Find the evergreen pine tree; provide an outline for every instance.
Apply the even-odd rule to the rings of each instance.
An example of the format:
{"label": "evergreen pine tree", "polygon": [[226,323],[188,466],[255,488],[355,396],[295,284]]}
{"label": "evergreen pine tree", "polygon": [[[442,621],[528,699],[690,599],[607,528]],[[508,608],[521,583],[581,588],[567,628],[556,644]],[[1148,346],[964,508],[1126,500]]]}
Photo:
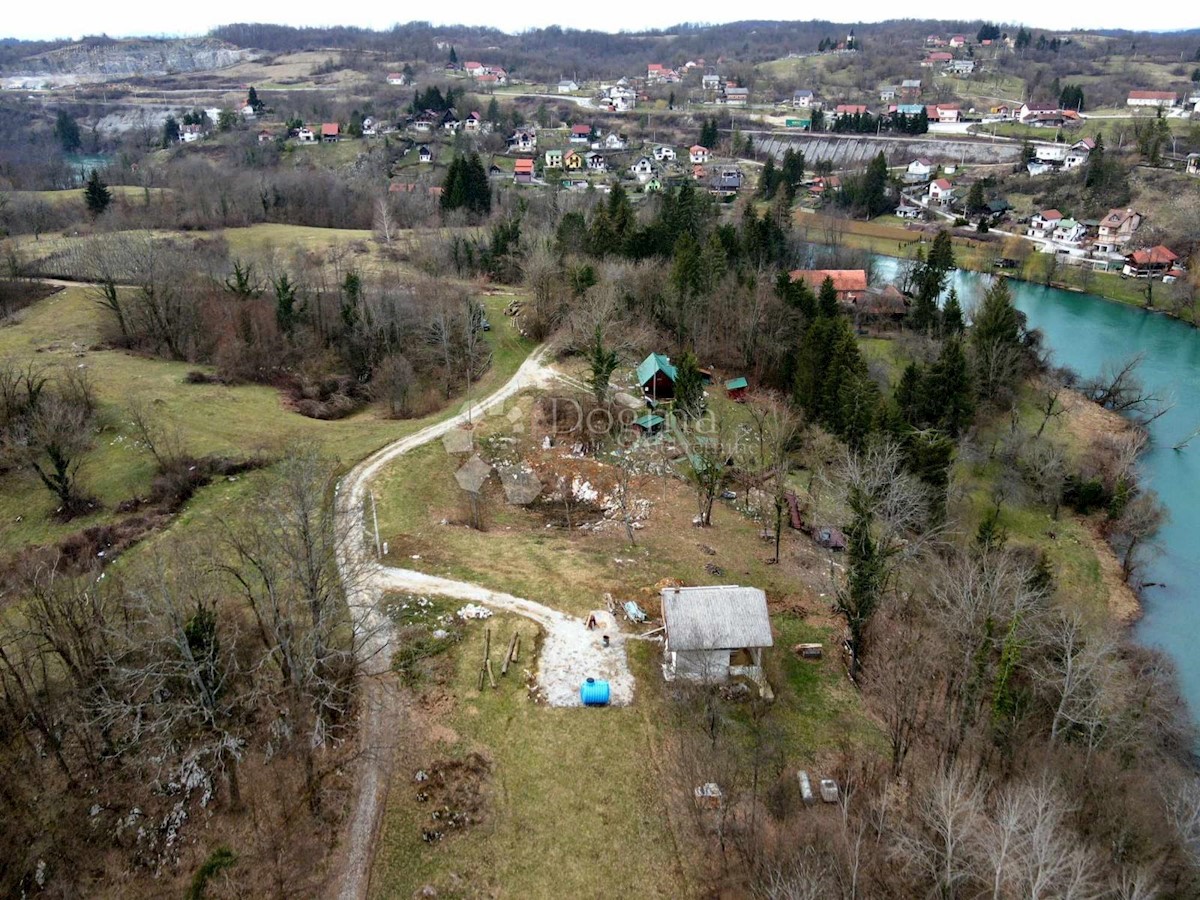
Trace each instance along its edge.
{"label": "evergreen pine tree", "polygon": [[54,133],[65,153],[75,153],[80,149],[82,144],[80,128],[74,117],[65,110],[59,110],[56,115]]}
{"label": "evergreen pine tree", "polygon": [[962,333],[964,329],[964,320],[956,289],[952,288],[948,298],[941,312],[941,326],[943,334],[948,336]]}
{"label": "evergreen pine tree", "polygon": [[103,213],[110,205],[112,198],[111,193],[99,175],[98,170],[93,169],[85,185],[84,198],[88,210],[94,218]]}
{"label": "evergreen pine tree", "polygon": [[827,276],[822,283],[818,295],[818,311],[819,315],[827,317],[837,316],[839,311],[837,291],[831,277]]}
{"label": "evergreen pine tree", "polygon": [[924,374],[920,366],[914,362],[910,362],[902,374],[894,393],[894,402],[905,422],[915,428],[924,427],[924,411],[926,406],[924,394]]}
{"label": "evergreen pine tree", "polygon": [[488,122],[494,126],[498,126],[501,122],[501,114],[499,105],[495,96],[491,96],[487,108],[485,117]]}
{"label": "evergreen pine tree", "polygon": [[696,357],[691,351],[687,351],[681,357],[676,366],[676,378],[674,386],[676,410],[686,419],[695,419],[702,415],[704,410],[703,382]]}
{"label": "evergreen pine tree", "polygon": [[1020,316],[1012,304],[1006,280],[1001,276],[987,292],[974,317],[969,339],[975,364],[975,380],[979,397],[985,401],[994,399],[1010,388],[1020,375],[1019,367],[1021,327]]}
{"label": "evergreen pine tree", "polygon": [[169,115],[164,122],[161,143],[162,148],[166,149],[180,140],[180,131],[178,122],[174,117]]}
{"label": "evergreen pine tree", "polygon": [[924,380],[924,396],[928,419],[935,422],[937,426],[952,437],[957,437],[970,423],[974,415],[975,408],[970,368],[960,337],[954,336],[945,340],[938,358],[930,368],[927,376]]}
{"label": "evergreen pine tree", "polygon": [[760,176],[759,191],[759,195],[763,198],[769,200],[774,196],[776,187],[777,173],[773,157],[769,155]]}

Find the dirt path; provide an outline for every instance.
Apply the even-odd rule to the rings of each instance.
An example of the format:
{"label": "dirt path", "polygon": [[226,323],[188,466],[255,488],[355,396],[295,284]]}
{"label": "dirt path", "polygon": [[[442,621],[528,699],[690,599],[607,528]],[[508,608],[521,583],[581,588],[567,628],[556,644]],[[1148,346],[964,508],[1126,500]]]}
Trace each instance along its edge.
{"label": "dirt path", "polygon": [[[535,351],[503,387],[467,410],[387,446],[354,467],[340,482],[335,497],[339,548],[338,561],[366,675],[363,685],[360,768],[337,869],[327,892],[341,900],[361,900],[367,896],[376,840],[380,829],[397,747],[397,736],[403,731],[402,706],[395,680],[390,673],[390,661],[395,649],[393,627],[378,603],[385,591],[406,591],[454,597],[519,614],[540,623],[546,635],[539,659],[538,686],[549,705],[577,707],[579,683],[584,674],[609,679],[613,703],[631,702],[634,682],[628,667],[623,636],[609,624],[590,632],[580,620],[538,603],[470,584],[379,564],[366,537],[365,501],[369,483],[385,466],[409,452],[482,415],[527,389],[548,383],[557,376],[545,363],[546,350]],[[604,648],[602,635],[606,629],[612,645]]]}

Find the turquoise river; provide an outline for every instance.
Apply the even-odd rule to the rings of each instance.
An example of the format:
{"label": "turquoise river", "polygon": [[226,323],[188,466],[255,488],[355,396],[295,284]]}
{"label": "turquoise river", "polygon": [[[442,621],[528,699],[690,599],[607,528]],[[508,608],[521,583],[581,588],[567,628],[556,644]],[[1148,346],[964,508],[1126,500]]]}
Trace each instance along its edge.
{"label": "turquoise river", "polygon": [[[1010,279],[1009,284],[1015,305],[1027,316],[1029,326],[1042,330],[1055,364],[1069,367],[1084,378],[1098,374],[1106,363],[1124,361],[1135,353],[1145,355],[1138,373],[1147,390],[1172,402],[1171,410],[1150,425],[1151,447],[1140,459],[1139,474],[1143,485],[1155,490],[1169,511],[1170,519],[1157,535],[1158,550],[1143,571],[1142,580],[1153,585],[1142,592],[1144,615],[1135,628],[1138,640],[1167,652],[1178,668],[1182,691],[1195,717],[1200,710],[1200,435],[1181,452],[1171,449],[1200,427],[1200,331],[1175,320],[1092,295],[1068,292]],[[967,310],[990,282],[990,276],[959,270],[952,279]],[[877,273],[885,277],[896,274],[899,262],[889,258],[876,259]]]}

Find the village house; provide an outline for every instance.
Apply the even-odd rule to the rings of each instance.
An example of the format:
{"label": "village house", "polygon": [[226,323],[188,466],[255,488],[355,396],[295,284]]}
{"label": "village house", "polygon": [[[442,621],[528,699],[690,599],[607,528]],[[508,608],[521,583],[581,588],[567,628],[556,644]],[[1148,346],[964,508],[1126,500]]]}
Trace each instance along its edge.
{"label": "village house", "polygon": [[1027,232],[1027,236],[1036,238],[1049,239],[1065,217],[1058,209],[1048,209],[1040,212],[1031,217]]}
{"label": "village house", "polygon": [[710,154],[708,148],[698,144],[692,146],[689,151],[689,159],[692,164],[704,164],[708,162]]}
{"label": "village house", "polygon": [[839,118],[865,114],[869,112],[868,106],[860,104],[838,104],[834,111],[834,117]]}
{"label": "village house", "polygon": [[590,151],[584,155],[584,159],[586,167],[589,171],[600,172],[606,171],[607,165],[603,155],[594,151]]}
{"label": "village house", "polygon": [[654,63],[648,65],[646,78],[649,83],[675,83],[679,81],[678,73],[671,69],[660,64]]}
{"label": "village house", "polygon": [[1122,273],[1127,276],[1138,278],[1152,278],[1164,275],[1171,271],[1179,256],[1162,244],[1148,249],[1140,249],[1126,255]]}
{"label": "village house", "polygon": [[829,270],[825,269],[809,270],[798,269],[790,271],[789,276],[792,282],[804,281],[814,294],[818,293],[827,278],[832,281],[839,302],[851,306],[867,289],[867,274],[865,270]]}
{"label": "village house", "polygon": [[593,149],[602,149],[610,151],[622,151],[628,149],[628,140],[624,135],[614,132],[610,132],[602,141],[593,145]]}
{"label": "village house", "polygon": [[1127,106],[1134,107],[1149,107],[1170,108],[1176,105],[1178,101],[1178,95],[1173,92],[1136,90],[1130,92],[1127,98]]}
{"label": "village house", "polygon": [[321,138],[323,142],[330,143],[336,143],[340,137],[340,125],[337,123],[323,123],[321,127]]}
{"label": "village house", "polygon": [[423,144],[418,149],[418,162],[424,164],[431,164],[433,161],[433,154],[429,146]]}
{"label": "village house", "polygon": [[950,74],[963,77],[972,75],[976,67],[976,63],[974,60],[960,59],[953,60],[944,67],[944,71]]}
{"label": "village house", "polygon": [[720,87],[722,83],[722,77],[715,73],[710,72],[703,75],[701,79],[701,86],[703,91],[715,93]]}
{"label": "village house", "polygon": [[1072,144],[1063,161],[1063,168],[1068,170],[1076,168],[1086,164],[1090,156],[1091,151],[1095,149],[1095,139],[1087,138]]}
{"label": "village house", "polygon": [[449,133],[455,133],[461,128],[461,122],[458,118],[455,110],[451,109],[444,114],[442,121],[442,126],[443,130]]}
{"label": "village house", "polygon": [[1068,145],[1064,143],[1039,143],[1034,146],[1034,158],[1042,162],[1060,164],[1064,161],[1070,149]]}
{"label": "village house", "polygon": [[953,54],[945,51],[936,51],[928,54],[924,60],[920,63],[921,66],[929,68],[943,66],[949,63],[954,59]]}
{"label": "village house", "polygon": [[749,95],[749,89],[741,87],[727,85],[722,94],[718,99],[718,102],[730,106],[734,106],[743,107],[748,105]]}
{"label": "village house", "polygon": [[472,111],[463,122],[464,130],[470,133],[477,133],[481,131],[481,127],[483,123],[481,115],[478,111]]}
{"label": "village house", "polygon": [[569,79],[564,79],[557,83],[557,93],[562,94],[571,94],[581,89],[578,83]]}
{"label": "village house", "polygon": [[1054,230],[1053,239],[1058,244],[1077,246],[1083,241],[1087,234],[1086,226],[1072,218],[1063,218]]}
{"label": "village house", "polygon": [[407,77],[402,73],[389,73],[386,80],[389,85],[403,86],[407,84]]}
{"label": "village house", "polygon": [[655,167],[653,162],[649,157],[643,156],[630,166],[629,171],[640,184],[644,184],[650,180],[655,174]]}
{"label": "village house", "polygon": [[927,46],[938,47],[946,46],[947,41],[938,35],[935,34],[927,36],[925,42]]}
{"label": "village house", "polygon": [[816,100],[813,90],[808,89],[800,89],[794,91],[792,101],[793,108],[802,109],[815,108]]}
{"label": "village house", "polygon": [[572,126],[569,139],[570,143],[585,144],[590,142],[593,130],[593,126],[589,124],[579,123]]}
{"label": "village house", "polygon": [[1131,209],[1113,209],[1104,217],[1100,221],[1098,228],[1098,235],[1094,243],[1096,251],[1100,253],[1113,253],[1117,251],[1131,240],[1134,233],[1141,224],[1142,216]]}
{"label": "village house", "polygon": [[897,97],[899,89],[897,85],[883,86],[879,90],[879,99],[883,102],[889,102],[894,101]]}
{"label": "village house", "polygon": [[910,300],[894,285],[890,283],[881,288],[868,291],[857,298],[853,305],[856,316],[881,322],[897,322],[904,319],[908,312]]}
{"label": "village house", "polygon": [[562,157],[562,168],[567,171],[578,171],[582,169],[584,165],[584,157],[575,150],[568,150]]}
{"label": "village house", "polygon": [[510,151],[525,153],[535,152],[537,147],[537,139],[536,132],[525,130],[518,130],[507,140],[507,144]]}
{"label": "village house", "polygon": [[316,141],[317,137],[313,129],[307,126],[303,126],[297,130],[297,138],[300,143],[312,143]]}
{"label": "village house", "polygon": [[720,198],[735,196],[740,189],[743,179],[741,171],[735,167],[724,167],[714,174],[709,183],[709,193]]}
{"label": "village house", "polygon": [[664,587],[661,594],[665,638],[663,671],[666,679],[680,678],[705,682],[724,682],[732,676],[744,676],[759,684],[764,694],[769,691],[762,674],[762,651],[774,645],[765,594],[760,588],[732,586]]}
{"label": "village house", "polygon": [[463,63],[463,71],[468,75],[476,77],[487,73],[488,69],[481,62],[475,61],[467,61]]}
{"label": "village house", "polygon": [[[184,125],[180,127],[180,140],[185,143],[191,143],[199,140],[204,134],[202,126],[195,124],[190,125]],[[312,132],[308,129],[309,139],[310,143],[313,139]],[[262,142],[260,132],[260,143]]]}
{"label": "village house", "polygon": [[929,201],[932,203],[942,204],[951,202],[953,198],[954,188],[947,179],[941,178],[930,183],[928,191]]}
{"label": "village house", "polygon": [[563,151],[560,149],[551,149],[544,152],[544,164],[546,168],[563,168]]}
{"label": "village house", "polygon": [[961,48],[965,46],[967,42],[967,38],[963,35],[960,34],[954,35],[949,39],[948,44],[951,48]]}
{"label": "village house", "polygon": [[748,381],[744,376],[731,379],[726,381],[724,386],[728,398],[736,402],[745,402],[747,393],[749,389]]}
{"label": "village house", "polygon": [[920,206],[914,205],[903,199],[899,206],[894,210],[894,214],[901,219],[917,220],[921,218],[924,211]]}
{"label": "village house", "polygon": [[667,146],[658,146],[653,150],[654,158],[658,161],[676,161],[676,152],[674,148]]}
{"label": "village house", "polygon": [[636,374],[638,383],[651,406],[662,400],[674,399],[674,386],[678,371],[671,363],[669,357],[653,352],[637,367]]}
{"label": "village house", "polygon": [[958,104],[939,104],[926,106],[927,117],[930,123],[957,123],[960,118],[961,111]]}
{"label": "village house", "polygon": [[910,181],[921,181],[928,180],[936,170],[936,165],[928,159],[921,157],[910,162],[906,170],[905,180]]}
{"label": "village house", "polygon": [[901,82],[900,89],[900,98],[905,101],[916,101],[920,96],[922,83],[920,79],[906,79]]}
{"label": "village house", "polygon": [[518,184],[532,184],[534,176],[534,160],[531,158],[519,158],[514,161],[514,182]]}

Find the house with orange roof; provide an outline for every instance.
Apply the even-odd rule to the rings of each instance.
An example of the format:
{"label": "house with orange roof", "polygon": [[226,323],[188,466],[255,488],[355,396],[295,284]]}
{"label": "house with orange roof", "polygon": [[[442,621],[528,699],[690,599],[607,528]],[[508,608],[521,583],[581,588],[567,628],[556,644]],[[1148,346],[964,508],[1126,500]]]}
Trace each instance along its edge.
{"label": "house with orange roof", "polygon": [[804,282],[814,293],[819,293],[826,279],[831,280],[840,303],[852,305],[868,290],[866,270],[798,269],[790,271],[789,276],[792,282]]}

